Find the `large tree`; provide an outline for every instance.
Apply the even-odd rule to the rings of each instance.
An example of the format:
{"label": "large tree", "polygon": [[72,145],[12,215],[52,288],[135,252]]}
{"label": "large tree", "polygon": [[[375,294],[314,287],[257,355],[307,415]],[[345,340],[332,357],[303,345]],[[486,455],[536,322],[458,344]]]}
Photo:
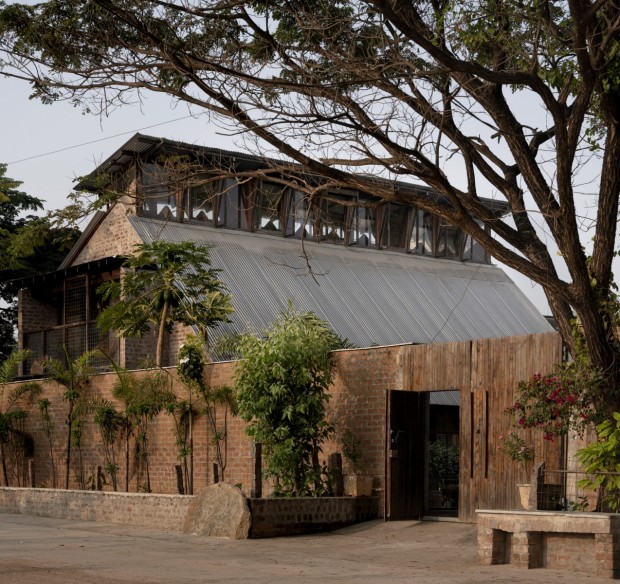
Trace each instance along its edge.
{"label": "large tree", "polygon": [[[620,352],[616,341],[615,316],[609,311],[620,185],[620,10],[617,0],[474,0],[467,2],[392,0],[184,0],[54,0],[33,6],[13,4],[0,9],[0,45],[5,75],[33,82],[34,94],[45,101],[73,99],[91,110],[122,104],[138,91],[162,92],[234,123],[309,171],[326,178],[323,188],[348,187],[370,191],[385,199],[417,205],[464,229],[482,243],[496,258],[542,285],[565,342],[575,350],[571,321],[576,313],[593,363],[607,373],[613,386],[620,375]],[[589,180],[588,192],[596,202],[591,251],[584,251],[578,205],[579,180]],[[392,182],[372,180],[375,175],[422,180],[443,196],[434,198],[410,192],[402,193]],[[506,202],[510,212],[500,220],[481,198],[489,195]],[[596,178],[578,178],[586,162],[594,165]],[[562,277],[554,260],[564,265],[568,277]]]}
{"label": "large tree", "polygon": [[31,213],[43,211],[43,201],[19,190],[20,182],[6,176],[7,165],[0,163],[0,248],[2,252],[0,256],[0,361],[5,360],[16,346],[15,331],[17,324],[17,299],[18,285],[11,280],[55,270],[72,244],[77,240],[80,232],[76,229],[59,228],[53,225],[48,217],[41,217]]}

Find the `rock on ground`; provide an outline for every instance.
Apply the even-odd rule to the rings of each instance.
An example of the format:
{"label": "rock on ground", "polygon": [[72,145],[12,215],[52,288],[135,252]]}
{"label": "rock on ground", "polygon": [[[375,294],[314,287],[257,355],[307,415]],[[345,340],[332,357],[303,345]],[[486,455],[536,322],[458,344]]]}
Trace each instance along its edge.
{"label": "rock on ground", "polygon": [[248,539],[251,522],[251,514],[245,497],[239,488],[226,483],[219,483],[208,487],[195,496],[186,514],[183,529],[184,533],[205,536],[226,537],[232,539]]}

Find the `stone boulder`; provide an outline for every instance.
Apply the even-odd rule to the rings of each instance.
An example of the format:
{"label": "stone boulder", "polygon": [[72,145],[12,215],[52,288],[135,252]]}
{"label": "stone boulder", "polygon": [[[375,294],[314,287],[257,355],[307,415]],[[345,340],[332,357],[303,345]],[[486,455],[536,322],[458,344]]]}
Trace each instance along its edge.
{"label": "stone boulder", "polygon": [[219,483],[208,487],[195,496],[186,513],[183,528],[184,533],[207,536],[224,537],[235,539],[248,539],[251,522],[251,514],[245,497],[239,488],[226,483]]}

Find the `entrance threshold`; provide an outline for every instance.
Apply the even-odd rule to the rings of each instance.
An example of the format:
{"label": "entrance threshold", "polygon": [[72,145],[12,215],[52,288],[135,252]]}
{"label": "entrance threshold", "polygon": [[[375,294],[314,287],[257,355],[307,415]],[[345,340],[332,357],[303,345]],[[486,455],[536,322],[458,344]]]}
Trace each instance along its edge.
{"label": "entrance threshold", "polygon": [[459,523],[458,522],[458,517],[452,516],[428,516],[424,515],[426,516],[422,516],[421,520],[424,521],[449,522]]}

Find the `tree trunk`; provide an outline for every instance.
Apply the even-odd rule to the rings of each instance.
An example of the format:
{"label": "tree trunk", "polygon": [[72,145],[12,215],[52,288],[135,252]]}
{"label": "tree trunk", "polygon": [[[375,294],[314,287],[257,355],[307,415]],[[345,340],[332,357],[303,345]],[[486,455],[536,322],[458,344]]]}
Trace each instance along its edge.
{"label": "tree trunk", "polygon": [[159,326],[158,337],[156,351],[156,365],[160,368],[162,365],[162,361],[163,349],[165,338],[165,333],[167,317],[168,315],[169,305],[168,301],[165,301],[162,311],[161,318]]}
{"label": "tree trunk", "polygon": [[191,401],[190,399],[189,425],[189,455],[190,459],[189,462],[189,487],[188,494],[193,496],[194,470],[194,465],[193,442],[193,417]]}
{"label": "tree trunk", "polygon": [[7,470],[5,453],[4,442],[0,441],[0,456],[2,463],[3,485],[7,487],[9,486],[8,474]]}
{"label": "tree trunk", "polygon": [[126,422],[126,429],[125,452],[125,492],[129,492],[129,471],[130,449],[130,423],[128,419]]}
{"label": "tree trunk", "polygon": [[69,412],[67,418],[68,432],[66,454],[66,468],[65,485],[65,489],[68,490],[69,489],[71,453],[72,424],[73,402],[70,402]]}

